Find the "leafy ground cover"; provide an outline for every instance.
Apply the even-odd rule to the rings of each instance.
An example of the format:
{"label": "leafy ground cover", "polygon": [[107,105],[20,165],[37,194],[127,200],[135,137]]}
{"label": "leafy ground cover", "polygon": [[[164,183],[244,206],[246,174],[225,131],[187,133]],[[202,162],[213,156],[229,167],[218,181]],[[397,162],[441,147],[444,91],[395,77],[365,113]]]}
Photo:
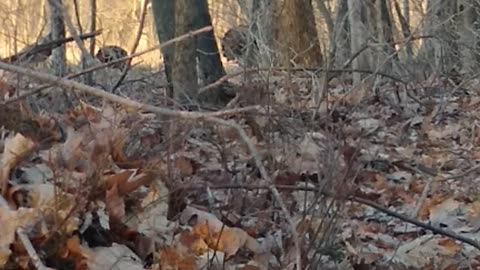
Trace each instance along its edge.
{"label": "leafy ground cover", "polygon": [[[306,76],[277,72],[268,77],[257,75],[247,82],[238,76],[230,80],[239,90],[237,99],[227,108],[233,112],[217,115],[227,123],[237,123],[246,133],[238,133],[237,126],[216,124],[203,117],[169,117],[111,102],[94,102],[83,97],[66,111],[33,110],[30,104],[43,98],[0,105],[1,148],[0,269],[278,269],[422,269],[476,269],[480,263],[478,238],[480,203],[478,199],[479,151],[479,80],[465,80],[460,83],[450,78],[434,77],[418,83],[383,83],[375,89],[354,88],[346,82],[349,76],[333,78],[329,85],[328,106],[315,107],[311,95],[318,87]],[[152,79],[129,77],[119,91],[124,97],[155,105],[161,105],[162,83]],[[8,77],[4,77],[0,89],[3,101],[22,93]],[[243,111],[234,109],[255,106]]]}

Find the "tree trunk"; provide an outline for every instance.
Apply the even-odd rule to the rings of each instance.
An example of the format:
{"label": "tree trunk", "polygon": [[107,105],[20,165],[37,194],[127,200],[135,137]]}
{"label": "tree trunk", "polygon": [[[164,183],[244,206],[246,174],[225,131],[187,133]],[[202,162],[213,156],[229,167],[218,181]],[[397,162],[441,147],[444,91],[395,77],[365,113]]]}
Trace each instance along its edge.
{"label": "tree trunk", "polygon": [[[246,67],[260,66],[265,67],[271,66],[272,62],[272,55],[271,50],[273,41],[272,32],[272,7],[271,0],[253,0],[247,3],[246,1],[238,0],[237,2],[240,6],[248,21],[248,25],[239,25],[229,29],[236,32],[236,29],[241,30],[237,32],[242,37],[240,42],[231,45],[241,48],[241,55],[236,57],[235,57],[241,66]],[[233,38],[234,41],[237,38]]]}
{"label": "tree trunk", "polygon": [[421,47],[417,56],[418,63],[417,68],[424,72],[430,73],[433,72],[446,73],[452,70],[455,66],[458,59],[458,49],[456,45],[456,41],[458,38],[456,35],[455,26],[456,4],[457,0],[451,0],[447,1],[441,0],[429,0],[427,4],[427,13],[423,27],[423,35],[433,36],[434,38],[425,39]]}
{"label": "tree trunk", "polygon": [[[96,0],[90,0],[89,3],[90,3],[89,8],[89,32],[95,32],[96,30],[97,4]],[[91,56],[95,55],[95,51],[96,39],[95,37],[90,39],[89,50],[89,54],[91,55],[85,55],[82,51],[81,63],[82,69],[85,69],[90,67],[91,65],[92,64],[88,62],[91,60]],[[93,83],[93,73],[88,73],[84,75],[83,80],[84,78],[84,83],[88,85],[92,85]]]}
{"label": "tree trunk", "polygon": [[274,47],[278,53],[276,56],[278,63],[284,66],[318,67],[322,64],[323,58],[319,43],[318,36],[315,25],[315,20],[311,0],[277,0],[273,2],[274,4],[274,17],[273,21],[274,33]]}
{"label": "tree trunk", "polygon": [[[188,38],[176,43],[175,46],[169,46],[161,50],[162,51],[167,79],[169,83],[170,94],[174,99],[182,104],[190,103],[197,101],[218,105],[223,105],[233,97],[222,87],[207,91],[199,97],[197,92],[198,84],[197,62],[205,83],[209,84],[214,82],[221,78],[226,74],[222,64],[213,31],[211,32],[202,34],[193,38]],[[211,24],[211,19],[208,8],[207,0],[152,0],[153,13],[159,41],[162,43],[178,36]]]}
{"label": "tree trunk", "polygon": [[[152,0],[152,11],[153,15],[158,38],[161,44],[174,38],[175,32],[175,0]],[[162,48],[163,61],[165,69],[165,73],[167,78],[169,91],[168,96],[173,97],[172,69],[174,53],[175,46],[171,45],[166,47]]]}
{"label": "tree trunk", "polygon": [[[174,93],[174,97],[175,101],[183,105],[188,105],[190,108],[196,102],[197,96],[198,80],[196,62],[196,45],[195,38],[187,38],[181,41],[180,41],[175,44],[175,51],[173,61],[172,78]],[[188,33],[192,28],[194,24],[194,12],[192,8],[198,0],[175,0],[175,18],[176,20],[175,35],[178,36]]]}
{"label": "tree trunk", "polygon": [[479,39],[478,38],[479,22],[478,18],[480,14],[478,12],[480,5],[477,1],[467,0],[458,0],[458,11],[463,14],[463,20],[460,20],[459,26],[460,41],[462,45],[459,49],[461,57],[461,64],[462,68],[461,73],[466,74],[471,74],[477,70],[478,70],[478,57],[479,53],[478,46]]}
{"label": "tree trunk", "polygon": [[[65,38],[65,24],[64,22],[61,8],[63,4],[61,0],[48,0],[49,5],[50,17],[49,23],[50,37],[49,35],[50,40],[59,40]],[[53,71],[56,76],[64,76],[66,73],[66,64],[65,45],[62,45],[52,50],[51,60]]]}
{"label": "tree trunk", "polygon": [[403,10],[400,6],[398,0],[395,0],[393,3],[396,13],[399,19],[403,39],[407,41],[405,48],[400,50],[399,55],[404,57],[406,64],[412,64],[413,56],[414,54],[413,49],[412,42],[408,41],[409,38],[411,38],[410,21],[410,17],[409,13],[410,11],[409,4],[409,0],[403,0]]}
{"label": "tree trunk", "polygon": [[[222,64],[215,36],[213,30],[199,35],[196,37],[197,41],[197,54],[200,72],[204,84],[210,84],[223,77],[226,73]],[[211,18],[209,12],[207,0],[197,0],[192,8],[194,13],[194,29],[193,30],[212,25]]]}
{"label": "tree trunk", "polygon": [[375,42],[381,45],[370,48],[374,53],[374,69],[382,69],[383,72],[391,73],[392,69],[392,61],[398,59],[395,53],[395,49],[393,46],[393,24],[390,15],[390,11],[387,2],[384,0],[370,0],[367,6],[368,8],[368,19],[370,27],[370,31]]}
{"label": "tree trunk", "polygon": [[[350,31],[351,35],[350,36],[351,41],[350,48],[352,57],[353,56],[357,55],[352,63],[352,69],[369,69],[369,57],[366,50],[362,51],[363,47],[367,45],[367,35],[364,33],[368,33],[365,28],[364,24],[362,22],[361,13],[364,2],[360,0],[348,0],[349,18]],[[353,82],[356,86],[361,82],[362,78],[361,74],[357,72],[353,72]]]}
{"label": "tree trunk", "polygon": [[349,33],[350,31],[348,21],[348,4],[347,0],[337,0],[336,8],[335,9],[336,11],[334,27],[335,56],[335,62],[334,66],[342,68],[345,62],[349,60],[350,54],[350,37]]}

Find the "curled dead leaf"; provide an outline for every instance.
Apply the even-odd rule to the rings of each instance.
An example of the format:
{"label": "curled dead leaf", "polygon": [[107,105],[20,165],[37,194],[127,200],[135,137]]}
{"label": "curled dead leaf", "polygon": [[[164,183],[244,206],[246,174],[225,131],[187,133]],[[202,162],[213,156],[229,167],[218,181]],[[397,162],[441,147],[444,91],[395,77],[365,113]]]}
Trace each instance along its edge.
{"label": "curled dead leaf", "polygon": [[32,140],[26,137],[19,133],[18,133],[12,138],[7,138],[5,142],[5,147],[4,152],[2,158],[0,162],[1,169],[0,170],[0,187],[4,196],[7,192],[8,178],[11,170],[21,161],[31,153],[35,149],[36,145]]}
{"label": "curled dead leaf", "polygon": [[198,269],[196,259],[194,255],[188,254],[183,254],[174,248],[169,246],[165,246],[160,248],[158,256],[159,257],[160,265],[159,269],[171,269],[194,270]]}
{"label": "curled dead leaf", "polygon": [[115,222],[120,222],[123,218],[125,215],[125,203],[123,198],[119,195],[117,185],[115,184],[110,189],[106,190],[106,209],[111,219],[117,221]]}
{"label": "curled dead leaf", "polygon": [[[225,225],[213,215],[189,206],[188,205],[182,214],[181,218],[190,217],[186,220],[192,220],[196,221],[195,224],[191,224],[193,227],[192,231],[204,240],[207,245],[212,249],[224,252],[227,258],[234,255],[240,248],[245,247],[256,254],[264,252],[257,240],[252,237],[242,229],[229,227]],[[192,215],[186,215],[186,213],[190,213]]]}

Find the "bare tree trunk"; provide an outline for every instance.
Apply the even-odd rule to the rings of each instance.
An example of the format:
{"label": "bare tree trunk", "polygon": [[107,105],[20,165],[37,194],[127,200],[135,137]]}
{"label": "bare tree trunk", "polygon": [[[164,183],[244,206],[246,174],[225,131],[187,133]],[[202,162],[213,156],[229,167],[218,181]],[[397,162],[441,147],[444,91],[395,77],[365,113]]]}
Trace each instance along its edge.
{"label": "bare tree trunk", "polygon": [[327,7],[324,0],[315,0],[317,7],[319,11],[323,18],[324,18],[327,30],[330,37],[333,36],[334,28],[334,21],[333,21],[331,13]]}
{"label": "bare tree trunk", "polygon": [[[197,54],[200,72],[202,79],[205,84],[209,84],[215,82],[226,74],[220,58],[220,56],[214,32],[210,31],[199,35],[196,37],[197,41]],[[196,0],[195,4],[192,8],[194,13],[194,28],[198,29],[212,25],[211,17],[210,17],[207,0]]]}
{"label": "bare tree trunk", "polygon": [[[89,8],[89,32],[93,32],[92,33],[96,31],[96,22],[97,4],[96,0],[90,0],[89,3],[90,3]],[[91,39],[90,38],[89,50],[90,56],[86,55],[84,55],[82,51],[81,65],[82,69],[86,69],[91,65],[88,63],[90,59],[91,61],[91,56],[95,55],[96,38],[95,37]],[[84,78],[84,82],[89,85],[93,85],[93,75],[92,73],[88,73],[82,78]]]}
{"label": "bare tree trunk", "polygon": [[[166,74],[170,85],[170,94],[179,102],[183,104],[199,101],[216,105],[222,105],[233,97],[231,95],[223,86],[215,89],[199,97],[197,92],[198,84],[197,62],[201,74],[206,84],[212,83],[223,77],[226,73],[221,62],[219,52],[213,31],[201,35],[178,42],[175,46],[168,46],[162,50]],[[211,19],[208,8],[208,2],[205,0],[152,0],[152,6],[157,32],[160,42],[165,42],[175,37],[211,24]]]}
{"label": "bare tree trunk", "polygon": [[408,42],[405,45],[405,49],[400,51],[400,55],[404,57],[409,65],[413,63],[413,49],[412,42],[408,41],[409,38],[411,38],[410,22],[410,18],[409,11],[410,13],[409,4],[409,0],[403,0],[403,12],[397,0],[395,0],[393,4],[398,17],[399,17],[400,25],[402,32],[402,37]]}
{"label": "bare tree trunk", "polygon": [[417,56],[417,67],[423,71],[428,73],[433,72],[445,73],[451,71],[455,66],[458,59],[459,59],[458,50],[456,43],[457,38],[455,29],[455,20],[457,1],[453,0],[446,1],[442,0],[429,0],[427,4],[427,13],[423,27],[423,34],[435,37],[426,39],[425,39],[421,47]]}
{"label": "bare tree trunk", "polygon": [[[369,64],[369,57],[365,50],[362,52],[360,52],[367,43],[367,38],[365,33],[368,33],[365,28],[364,24],[362,22],[361,13],[362,5],[363,1],[359,0],[348,0],[349,18],[351,45],[350,44],[351,56],[359,55],[355,58],[352,63],[352,69],[368,69],[370,65]],[[360,84],[362,77],[360,73],[354,71],[353,76],[353,83],[356,85]]]}
{"label": "bare tree trunk", "polygon": [[461,73],[472,73],[478,70],[478,57],[479,53],[478,46],[479,39],[478,38],[479,22],[478,18],[480,14],[478,12],[480,5],[477,1],[469,0],[458,0],[458,10],[462,12],[463,20],[460,20],[459,26],[460,41],[461,45],[459,49],[460,50],[462,67]]}
{"label": "bare tree trunk", "polygon": [[323,61],[323,56],[320,48],[317,31],[315,25],[315,20],[311,0],[276,0],[274,3],[274,31],[275,47],[278,53],[276,57],[279,63],[284,66],[290,66],[317,67],[321,65]]}
{"label": "bare tree trunk", "polygon": [[408,26],[409,24],[410,26],[410,0],[403,0],[403,17]]}
{"label": "bare tree trunk", "polygon": [[[403,25],[408,26],[404,29],[402,26],[402,32],[404,32],[404,37],[405,39],[409,37],[411,32],[409,28],[410,26],[410,0],[403,0],[403,9],[402,16],[403,14],[404,23],[400,24]],[[408,58],[409,64],[411,61],[412,56],[413,58],[413,49],[412,44],[413,43],[409,42],[406,45],[406,50]],[[405,34],[409,33],[408,34],[408,35]]]}
{"label": "bare tree trunk", "polygon": [[[65,24],[63,18],[62,11],[61,7],[63,6],[62,0],[48,0],[50,13],[49,30],[50,28],[50,40],[57,40],[65,38]],[[66,54],[65,45],[62,45],[52,51],[51,60],[52,65],[55,75],[60,76],[64,76],[66,73]]]}
{"label": "bare tree trunk", "polygon": [[[173,80],[174,96],[175,101],[183,105],[193,106],[197,99],[198,81],[196,62],[196,43],[194,38],[188,38],[175,43],[175,52],[173,61],[172,80]],[[176,24],[175,35],[178,36],[185,34],[191,30],[194,23],[194,13],[192,8],[197,0],[175,0],[175,14]]]}
{"label": "bare tree trunk", "polygon": [[348,22],[348,4],[347,0],[337,0],[335,20],[334,25],[334,32],[335,54],[335,59],[334,66],[343,67],[344,64],[348,59],[350,55],[350,38],[351,38],[349,34],[350,30]]}
{"label": "bare tree trunk", "polygon": [[[247,39],[247,55],[245,61],[246,66],[253,65],[253,62],[257,62],[261,66],[268,67],[274,65],[274,57],[273,53],[274,49],[273,25],[274,23],[272,19],[273,15],[273,2],[278,0],[253,0],[250,15],[249,36]],[[253,53],[258,49],[257,54]]]}
{"label": "bare tree trunk", "polygon": [[370,48],[374,53],[373,58],[375,70],[380,68],[387,73],[391,73],[393,60],[398,60],[393,43],[393,24],[390,15],[390,11],[387,2],[384,0],[370,0],[367,6],[368,14],[369,14],[368,19],[370,27],[370,33],[372,33],[372,38],[381,46],[377,46]]}
{"label": "bare tree trunk", "polygon": [[[152,0],[152,9],[158,38],[161,44],[173,38],[175,34],[175,0]],[[172,67],[174,54],[174,46],[169,46],[162,48],[163,61],[165,69],[165,73],[169,84],[169,96],[173,97],[172,71]]]}

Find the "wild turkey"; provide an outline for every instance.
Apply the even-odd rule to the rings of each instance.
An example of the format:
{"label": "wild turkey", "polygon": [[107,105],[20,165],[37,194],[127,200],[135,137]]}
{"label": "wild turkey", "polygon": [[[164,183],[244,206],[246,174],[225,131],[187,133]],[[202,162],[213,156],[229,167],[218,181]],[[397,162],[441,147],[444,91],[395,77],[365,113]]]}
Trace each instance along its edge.
{"label": "wild turkey", "polygon": [[[107,46],[100,47],[95,56],[100,62],[104,63],[108,63],[128,56],[128,54],[126,50],[118,46],[112,45],[107,45]],[[127,60],[121,61],[111,65],[110,67],[122,70],[125,68],[128,63],[128,59],[125,59]]]}
{"label": "wild turkey", "polygon": [[247,38],[248,30],[248,26],[244,25],[240,25],[232,28],[227,31],[224,36],[221,40],[221,45],[223,54],[228,61],[235,60],[239,61],[243,57],[246,52]]}

